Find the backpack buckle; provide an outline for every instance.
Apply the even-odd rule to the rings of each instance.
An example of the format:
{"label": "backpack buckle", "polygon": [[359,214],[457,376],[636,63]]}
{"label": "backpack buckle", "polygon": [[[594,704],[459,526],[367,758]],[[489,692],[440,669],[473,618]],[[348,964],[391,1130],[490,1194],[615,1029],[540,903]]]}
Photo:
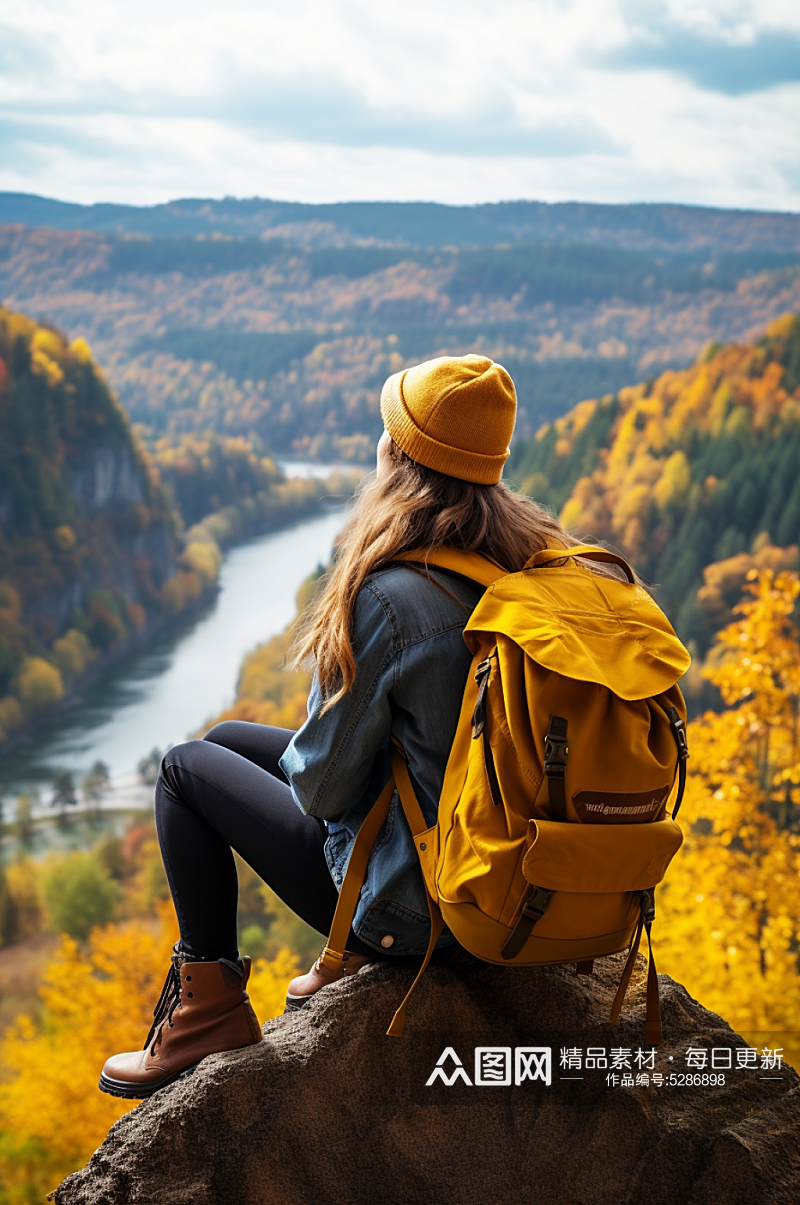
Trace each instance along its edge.
{"label": "backpack buckle", "polygon": [[655,917],[655,907],[654,888],[642,890],[640,900],[641,911],[644,923],[648,927],[651,925]]}
{"label": "backpack buckle", "polygon": [[522,909],[522,914],[535,923],[543,916],[550,904],[553,892],[534,885]]}
{"label": "backpack buckle", "polygon": [[549,776],[564,777],[567,763],[568,747],[567,721],[562,717],[553,715],[550,720],[550,725],[545,737],[544,750],[544,771]]}
{"label": "backpack buckle", "polygon": [[678,750],[678,758],[680,762],[685,762],[689,755],[685,723],[680,716],[676,708],[668,707],[666,712]]}
{"label": "backpack buckle", "polygon": [[477,739],[484,731],[486,719],[486,692],[491,671],[491,658],[487,658],[478,665],[474,680],[478,683],[478,693],[472,719],[472,739]]}
{"label": "backpack buckle", "polygon": [[518,956],[535,926],[545,913],[551,902],[553,891],[532,885],[530,893],[524,903],[519,917],[516,924],[503,945],[501,952],[502,958],[507,961]]}
{"label": "backpack buckle", "polygon": [[475,675],[476,682],[480,683],[481,678],[491,670],[491,658],[485,658],[478,666]]}
{"label": "backpack buckle", "polygon": [[549,731],[545,735],[543,769],[548,782],[548,787],[551,819],[561,822],[567,822],[565,784],[568,750],[568,723],[564,717],[553,715],[550,719]]}
{"label": "backpack buckle", "polygon": [[548,776],[555,775],[564,776],[567,764],[568,744],[566,740],[556,739],[548,734],[545,741],[544,769]]}

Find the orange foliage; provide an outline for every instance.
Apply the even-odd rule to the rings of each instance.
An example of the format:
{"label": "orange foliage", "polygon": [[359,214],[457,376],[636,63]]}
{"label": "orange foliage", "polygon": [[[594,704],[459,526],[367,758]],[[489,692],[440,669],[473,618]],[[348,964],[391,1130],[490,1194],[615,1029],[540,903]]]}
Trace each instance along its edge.
{"label": "orange foliage", "polygon": [[[5,1035],[0,1050],[4,1081],[0,1084],[0,1180],[8,1205],[24,1205],[54,1188],[62,1177],[83,1164],[103,1139],[111,1124],[136,1104],[100,1093],[96,1084],[104,1060],[112,1052],[139,1049],[148,1030],[177,932],[171,905],[162,905],[160,925],[156,933],[141,922],[93,930],[85,949],[65,936],[40,988],[41,1016],[21,1016]],[[261,1022],[282,1012],[286,985],[299,969],[295,958],[285,949],[271,962],[257,959],[248,989]]]}
{"label": "orange foliage", "polygon": [[685,805],[680,817],[685,833],[685,844],[660,892],[656,935],[660,967],[676,977],[709,1008],[719,1011],[736,1030],[776,1034],[794,1063],[800,1066],[800,973],[797,954],[800,928],[800,747],[797,740],[800,703],[800,635],[791,618],[800,590],[798,574],[763,570],[749,573],[745,601],[736,608],[737,619],[720,634],[707,675],[720,690],[728,711],[708,712],[689,726],[690,772]]}

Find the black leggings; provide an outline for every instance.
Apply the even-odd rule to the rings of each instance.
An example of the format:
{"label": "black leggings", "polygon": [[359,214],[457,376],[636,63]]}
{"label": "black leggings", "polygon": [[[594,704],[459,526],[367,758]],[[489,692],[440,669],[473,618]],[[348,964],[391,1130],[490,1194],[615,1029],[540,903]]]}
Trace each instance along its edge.
{"label": "black leggings", "polygon": [[[338,896],[324,856],[325,822],[300,812],[278,762],[294,732],[238,720],[220,723],[203,738],[172,747],[164,759],[155,792],[156,823],[163,860],[177,914],[183,947],[198,958],[237,958],[237,922],[238,883],[232,849],[236,851],[296,914],[322,934],[328,934]],[[351,933],[347,945],[352,952],[382,957]]]}

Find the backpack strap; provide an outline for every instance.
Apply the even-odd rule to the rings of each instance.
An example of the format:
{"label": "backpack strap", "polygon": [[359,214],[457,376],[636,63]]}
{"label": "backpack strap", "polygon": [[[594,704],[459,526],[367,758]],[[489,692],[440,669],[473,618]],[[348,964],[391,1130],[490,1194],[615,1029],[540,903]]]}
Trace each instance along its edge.
{"label": "backpack strap", "polygon": [[655,915],[654,888],[641,891],[639,918],[634,936],[615,997],[612,1003],[609,1019],[612,1024],[617,1024],[630,980],[643,929],[646,929],[648,940],[648,973],[646,993],[646,1026],[645,1030],[646,1042],[650,1045],[660,1045],[663,1039],[658,980],[652,949],[651,936],[651,926]]}
{"label": "backpack strap", "polygon": [[371,851],[380,830],[387,817],[395,787],[394,777],[391,777],[364,820],[356,837],[338,899],[327,943],[320,957],[320,962],[333,971],[342,967],[353,918],[355,914]]}
{"label": "backpack strap", "polygon": [[508,571],[491,559],[475,552],[469,552],[449,546],[442,546],[434,550],[422,549],[399,554],[391,558],[394,562],[403,560],[446,569],[459,574],[487,587],[491,585],[502,577],[507,576]]}
{"label": "backpack strap", "polygon": [[527,569],[541,567],[554,561],[570,558],[581,558],[595,561],[615,564],[623,569],[629,582],[634,583],[636,579],[633,570],[626,560],[618,554],[598,546],[579,544],[571,547],[557,549],[545,548],[535,553],[526,563],[523,568]]}
{"label": "backpack strap", "polygon": [[[327,943],[320,957],[320,962],[334,971],[342,967],[348,939],[364,880],[371,851],[379,832],[387,817],[396,786],[418,852],[425,849],[419,838],[428,828],[413,789],[402,749],[393,741],[392,756],[393,774],[360,827],[353,847],[339,895]],[[393,559],[433,565],[455,572],[487,587],[507,574],[507,570],[489,558],[478,554],[444,546],[434,550],[423,549],[397,555]],[[387,1032],[390,1036],[399,1036],[403,1031],[406,1011],[410,998],[427,966],[444,926],[442,914],[425,881],[425,886],[431,926],[428,948],[416,977],[395,1015]]]}
{"label": "backpack strap", "polygon": [[687,776],[687,769],[686,765],[689,755],[685,723],[674,706],[664,707],[677,747],[677,767],[678,789],[676,799],[672,813],[672,819],[675,820],[681,805],[685,791]]}
{"label": "backpack strap", "polygon": [[[428,828],[416,798],[402,750],[393,744],[392,753],[393,773],[359,829],[340,891],[327,943],[319,959],[322,964],[335,971],[342,967],[348,939],[364,879],[370,854],[381,827],[386,820],[396,785],[403,810],[410,827],[417,850],[425,849],[426,843],[419,838]],[[444,922],[438,905],[431,895],[426,882],[425,887],[430,919],[430,935],[427,950],[417,975],[393,1018],[386,1034],[399,1037],[403,1032],[406,1008],[415,989],[430,960],[431,956],[444,927]]]}
{"label": "backpack strap", "polygon": [[[393,743],[392,760],[394,775],[402,807],[412,833],[417,851],[426,849],[425,835],[428,829],[411,782],[404,753],[399,745]],[[437,902],[432,896],[423,873],[431,927],[428,946],[422,963],[405,997],[397,1010],[387,1031],[387,1036],[400,1036],[403,1032],[406,1010],[411,997],[428,965],[438,940],[444,928],[444,921]]]}

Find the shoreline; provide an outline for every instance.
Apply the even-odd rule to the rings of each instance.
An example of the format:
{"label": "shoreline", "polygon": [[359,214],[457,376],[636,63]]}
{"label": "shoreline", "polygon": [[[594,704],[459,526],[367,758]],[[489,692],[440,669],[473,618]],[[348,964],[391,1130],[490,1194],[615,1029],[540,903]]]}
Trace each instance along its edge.
{"label": "shoreline", "polygon": [[60,699],[37,710],[21,725],[0,742],[0,760],[4,754],[14,752],[31,741],[43,727],[81,700],[86,690],[109,668],[126,655],[146,646],[155,635],[179,629],[182,622],[194,620],[212,603],[219,593],[219,587],[217,583],[177,614],[164,613],[156,615],[142,630],[108,651],[95,657],[80,677]]}
{"label": "shoreline", "polygon": [[[62,816],[69,822],[83,820],[90,821],[100,815],[116,812],[152,812],[154,784],[143,783],[136,769],[111,778],[103,791],[103,795],[97,803],[90,804],[81,798],[77,805],[57,810],[44,800],[32,811],[31,820],[34,825],[44,822],[57,823]],[[13,818],[5,821],[4,828],[13,830],[15,822]],[[14,836],[13,832],[5,835]]]}
{"label": "shoreline", "polygon": [[[21,724],[0,741],[0,763],[4,755],[14,753],[33,741],[40,732],[71,707],[82,700],[87,689],[108,669],[127,655],[145,647],[159,634],[179,631],[182,625],[191,625],[216,601],[220,589],[218,580],[179,613],[156,612],[144,628],[113,648],[96,656],[60,699],[36,710]],[[223,556],[254,539],[286,530],[305,520],[340,508],[340,503],[333,507],[323,491],[313,497],[304,499],[291,516],[281,514],[254,529],[242,531],[240,538],[225,544],[221,549]],[[206,518],[213,518],[217,511]]]}

